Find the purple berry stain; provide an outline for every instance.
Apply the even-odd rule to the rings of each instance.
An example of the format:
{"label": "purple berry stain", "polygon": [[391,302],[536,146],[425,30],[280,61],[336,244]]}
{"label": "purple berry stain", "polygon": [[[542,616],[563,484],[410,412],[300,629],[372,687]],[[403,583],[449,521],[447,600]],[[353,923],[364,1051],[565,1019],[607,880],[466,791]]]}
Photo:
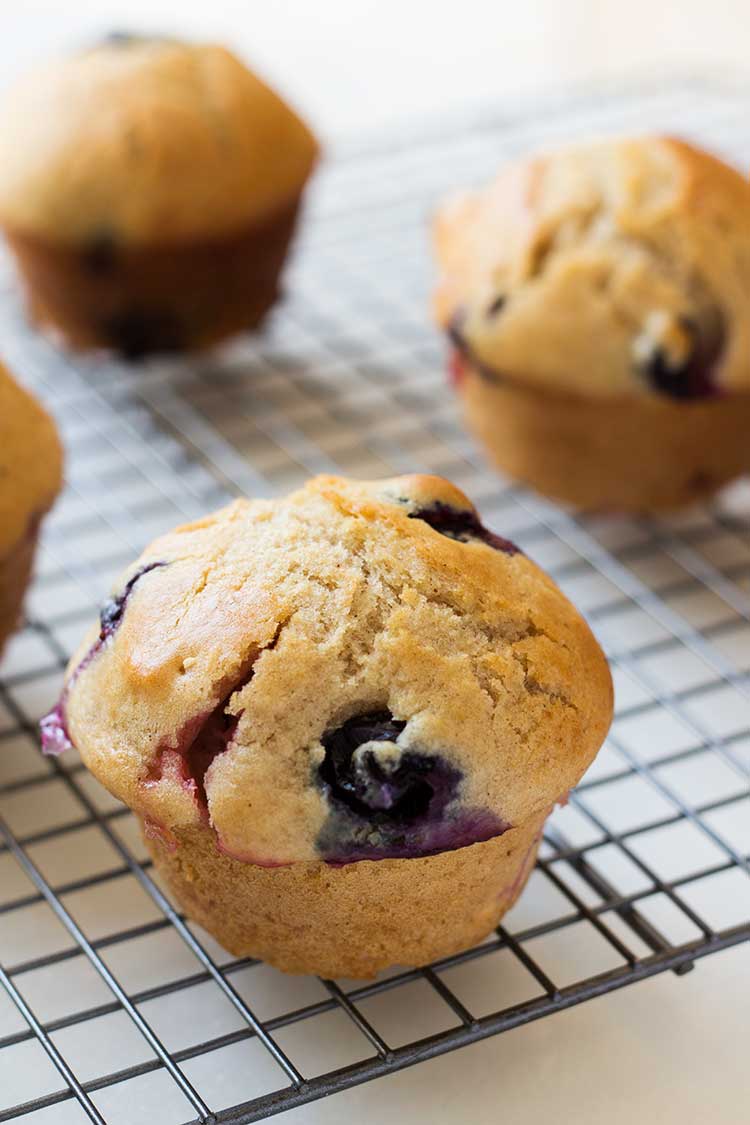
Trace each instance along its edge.
{"label": "purple berry stain", "polygon": [[208,796],[206,790],[206,776],[212,763],[231,747],[242,713],[232,714],[228,710],[232,698],[253,679],[255,658],[253,659],[218,705],[195,716],[185,724],[176,736],[158,747],[143,783],[146,789],[166,780],[177,784],[190,795],[204,821],[209,821]]}
{"label": "purple berry stain", "polygon": [[228,749],[234,736],[240,716],[226,713],[226,709],[232,695],[244,686],[246,680],[240,684],[210,713],[197,716],[186,724],[173,743],[159,748],[151,764],[144,785],[150,787],[165,780],[175,782],[190,794],[203,818],[208,820],[208,801],[205,784],[206,775],[214,760]]}
{"label": "purple berry stain", "polygon": [[121,593],[107,600],[102,607],[100,613],[100,636],[93,648],[100,647],[115,631],[121,622],[130,595],[135,585],[144,576],[152,571],[165,565],[165,562],[153,562],[142,567],[129,579]]}
{"label": "purple berry stain", "polygon": [[102,607],[100,614],[100,631],[97,639],[68,678],[58,702],[54,708],[40,720],[41,749],[45,755],[56,756],[73,747],[66,722],[66,704],[68,696],[76,680],[98,654],[116,630],[121,622],[128,600],[136,583],[146,574],[167,564],[159,561],[144,565],[128,581],[120,594],[107,600]]}
{"label": "purple berry stain", "polygon": [[683,362],[675,364],[662,347],[655,346],[643,365],[643,372],[654,390],[667,397],[683,401],[712,398],[720,394],[715,379],[715,373],[724,342],[724,330],[717,330],[710,339],[704,339],[693,321],[684,317],[678,322],[690,340],[689,352]]}
{"label": "purple berry stain", "polygon": [[340,865],[367,859],[418,858],[478,843],[499,835],[510,827],[489,810],[462,808],[458,800],[463,773],[441,756],[411,749],[401,750],[397,741],[406,724],[385,711],[356,716],[322,738],[325,756],[317,772],[317,780],[327,798],[331,810],[317,841],[318,850],[329,864]]}
{"label": "purple berry stain", "polygon": [[[479,359],[468,340],[465,329],[467,317],[465,308],[459,308],[450,319],[446,328],[446,334],[452,346],[450,364],[451,377],[457,387],[463,382],[466,374],[466,364],[470,365],[486,382],[501,384],[514,381],[506,375],[496,371]],[[492,318],[500,313],[507,299],[499,296],[487,309],[487,315]]]}
{"label": "purple berry stain", "polygon": [[420,519],[441,534],[463,543],[479,541],[494,549],[509,555],[519,554],[520,550],[514,543],[492,532],[483,525],[476,512],[471,509],[458,509],[439,501],[409,513],[410,518]]}
{"label": "purple berry stain", "polygon": [[39,722],[42,753],[48,756],[57,756],[73,747],[67,727],[64,708],[64,692],[60,699],[53,709],[44,716]]}

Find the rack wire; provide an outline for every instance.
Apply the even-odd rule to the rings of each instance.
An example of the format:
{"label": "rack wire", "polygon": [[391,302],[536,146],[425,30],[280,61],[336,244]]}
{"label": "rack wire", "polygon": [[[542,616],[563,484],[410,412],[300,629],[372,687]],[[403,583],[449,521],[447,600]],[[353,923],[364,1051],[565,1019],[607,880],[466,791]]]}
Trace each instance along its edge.
{"label": "rack wire", "polygon": [[[435,201],[452,186],[484,181],[504,157],[540,144],[608,130],[654,127],[693,135],[749,165],[745,99],[734,90],[691,83],[665,88],[611,91],[440,125],[343,150],[320,175],[288,281],[289,295],[261,337],[243,340],[214,358],[128,368],[102,359],[72,360],[26,329],[6,270],[0,320],[7,361],[47,400],[61,424],[68,450],[67,491],[47,523],[25,628],[8,647],[0,689],[0,1119],[61,1122],[235,1125],[251,1122],[526,1023],[665,971],[684,973],[705,956],[750,938],[750,489],[745,482],[711,507],[660,520],[580,518],[494,476],[460,426],[443,375],[442,348],[426,312],[430,273],[425,223]],[[423,470],[450,476],[478,502],[486,520],[543,564],[584,611],[608,651],[616,681],[617,716],[607,744],[566,808],[554,813],[528,891],[490,940],[421,970],[392,971],[369,983],[289,978],[249,959],[232,959],[177,911],[155,877],[130,815],[93,782],[73,753],[48,761],[37,754],[36,722],[58,693],[62,669],[117,573],[152,536],[242,493],[267,495],[286,490],[317,470],[367,477]]]}

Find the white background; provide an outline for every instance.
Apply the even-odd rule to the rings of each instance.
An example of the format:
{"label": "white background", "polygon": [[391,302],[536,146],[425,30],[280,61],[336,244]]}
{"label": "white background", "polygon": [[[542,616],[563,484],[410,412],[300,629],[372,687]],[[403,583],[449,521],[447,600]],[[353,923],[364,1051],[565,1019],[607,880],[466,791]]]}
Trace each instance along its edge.
{"label": "white background", "polygon": [[[505,105],[530,92],[637,72],[656,79],[687,70],[744,74],[750,41],[750,3],[727,0],[629,0],[625,3],[566,0],[432,3],[386,0],[266,0],[262,2],[135,0],[125,3],[3,2],[0,41],[0,83],[39,57],[113,29],[174,31],[233,43],[299,105],[325,138],[386,128],[396,120],[437,115],[467,105]],[[443,1123],[593,1125],[746,1125],[750,1119],[748,1032],[750,1025],[750,950],[746,947],[706,960],[683,980],[668,975],[277,1119],[299,1124],[364,1122]]]}
{"label": "white background", "polygon": [[73,45],[112,29],[171,31],[233,43],[300,105],[324,134],[367,131],[405,115],[437,114],[452,106],[514,97],[521,92],[637,72],[656,77],[685,69],[747,73],[750,36],[750,4],[745,0],[416,0],[101,0],[1,0],[0,78],[59,48]]}

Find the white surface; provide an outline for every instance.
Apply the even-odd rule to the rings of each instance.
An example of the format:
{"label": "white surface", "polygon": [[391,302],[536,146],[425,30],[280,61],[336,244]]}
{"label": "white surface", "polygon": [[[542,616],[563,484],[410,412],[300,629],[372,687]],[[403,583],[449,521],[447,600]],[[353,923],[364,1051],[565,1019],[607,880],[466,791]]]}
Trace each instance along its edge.
{"label": "white surface", "polygon": [[89,40],[111,29],[170,31],[232,43],[298,102],[324,135],[365,131],[406,116],[440,114],[451,107],[497,101],[545,88],[638,71],[662,77],[672,71],[707,67],[717,72],[745,73],[750,29],[750,6],[743,0],[628,0],[462,0],[459,4],[428,0],[283,0],[88,0],[0,0],[5,22],[0,43],[0,68],[10,75],[45,55]]}
{"label": "white surface", "polygon": [[[326,135],[365,131],[402,117],[513,96],[520,91],[646,67],[653,71],[699,63],[716,70],[744,64],[750,23],[747,5],[740,3],[582,3],[575,0],[501,4],[464,0],[462,4],[289,2],[182,4],[136,0],[126,3],[7,5],[0,64],[7,76],[35,57],[112,27],[185,28],[194,34],[233,40],[297,101]],[[414,1125],[575,1123],[579,1125],[747,1125],[750,1090],[747,1050],[750,1015],[750,949],[745,947],[702,961],[688,978],[665,976],[323,1102],[301,1108],[280,1118],[297,1124],[402,1121]],[[142,1125],[146,1111],[135,1090],[126,1104],[116,1089],[96,1097],[103,1110],[124,1125]],[[193,1067],[196,1080],[231,1083],[235,1075],[262,1064],[254,1053],[239,1051],[225,1060],[226,1072],[201,1073],[201,1059]],[[73,1106],[57,1107],[26,1119],[36,1125],[78,1125],[84,1118]],[[171,948],[160,962],[151,948],[143,963],[117,967],[134,974],[132,988],[138,972],[151,965],[158,974],[179,957]],[[289,993],[298,998],[318,986],[290,981]],[[190,1007],[176,1018],[173,1031],[184,1031],[190,1022]],[[347,1039],[346,1026],[332,1030],[328,1046]],[[84,1068],[72,1034],[64,1046]],[[54,1013],[55,995],[40,992]],[[74,987],[98,987],[91,979]],[[39,1050],[28,1044],[29,1060]]]}
{"label": "white surface", "polygon": [[525,1027],[320,1103],[281,1115],[279,1120],[292,1125],[347,1125],[388,1121],[437,1125],[637,1125],[747,1125],[750,1090],[747,1051],[750,1010],[750,948],[716,955],[683,979],[667,975]]}

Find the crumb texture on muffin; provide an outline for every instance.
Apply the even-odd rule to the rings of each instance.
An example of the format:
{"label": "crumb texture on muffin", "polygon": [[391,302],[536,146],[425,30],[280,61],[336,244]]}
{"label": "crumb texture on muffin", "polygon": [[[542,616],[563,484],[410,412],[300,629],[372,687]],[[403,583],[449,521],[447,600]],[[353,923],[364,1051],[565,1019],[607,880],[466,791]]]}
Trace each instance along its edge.
{"label": "crumb texture on muffin", "polygon": [[145,841],[164,877],[191,918],[209,930],[233,956],[256,956],[287,972],[314,973],[329,978],[343,977],[370,978],[390,965],[423,965],[482,941],[516,900],[534,866],[544,819],[544,813],[498,838],[421,859],[368,861],[336,867],[318,863],[301,863],[275,870],[239,862],[217,852],[207,834],[196,829],[179,830],[179,838],[172,847],[151,831]]}
{"label": "crumb texture on muffin", "polygon": [[9,231],[48,243],[88,248],[92,258],[106,267],[107,255],[116,246],[172,245],[195,239],[211,240],[254,226],[295,203],[318,154],[315,139],[293,110],[226,48],[135,36],[102,44],[29,74],[5,94],[0,111],[0,220]]}
{"label": "crumb texture on muffin", "polygon": [[438,477],[404,477],[370,484],[320,476],[283,500],[241,501],[157,540],[123,578],[114,601],[71,662],[61,719],[86,763],[107,788],[137,811],[162,843],[195,831],[228,859],[268,868],[313,861],[347,865],[426,857],[491,841],[546,812],[576,783],[601,743],[611,719],[612,691],[607,664],[587,625],[546,575],[509,542],[488,532],[464,494]]}
{"label": "crumb texture on muffin", "polygon": [[654,394],[675,400],[707,399],[729,392],[750,393],[750,317],[746,308],[750,281],[750,183],[735,169],[681,140],[654,136],[599,141],[525,159],[506,167],[487,189],[458,197],[443,206],[436,221],[436,242],[441,278],[435,301],[437,316],[461,353],[487,381],[591,398]]}

